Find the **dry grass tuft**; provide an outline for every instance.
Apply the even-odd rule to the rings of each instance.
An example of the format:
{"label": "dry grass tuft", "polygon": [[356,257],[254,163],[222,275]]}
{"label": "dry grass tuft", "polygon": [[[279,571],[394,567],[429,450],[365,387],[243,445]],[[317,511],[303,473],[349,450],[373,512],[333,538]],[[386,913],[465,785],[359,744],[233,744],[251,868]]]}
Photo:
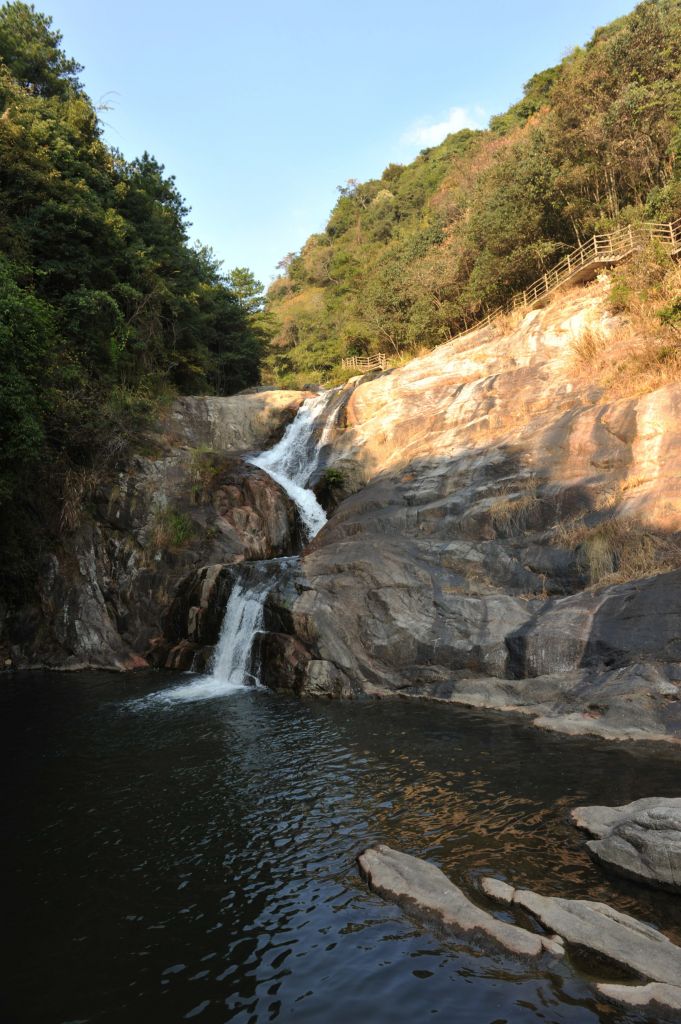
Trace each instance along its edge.
{"label": "dry grass tuft", "polygon": [[494,320],[493,325],[497,334],[503,336],[509,334],[518,329],[529,311],[527,307],[518,307],[518,308],[498,315]]}
{"label": "dry grass tuft", "polygon": [[216,452],[208,446],[199,446],[190,452],[189,474],[192,491],[192,499],[195,504],[206,500],[213,480],[219,472]]}
{"label": "dry grass tuft", "polygon": [[537,482],[535,478],[531,478],[526,482],[524,493],[512,492],[510,485],[502,489],[499,496],[489,507],[490,520],[496,531],[506,534],[517,534],[526,528],[530,519],[539,509],[541,501],[537,494]]}
{"label": "dry grass tuft", "polygon": [[590,528],[582,521],[559,524],[554,533],[554,540],[562,547],[570,548],[575,551],[579,563],[587,576],[591,586],[619,583],[667,572],[681,567],[681,538],[646,526],[632,517],[614,516]]}
{"label": "dry grass tuft", "polygon": [[601,330],[591,325],[585,325],[579,334],[574,337],[571,343],[571,351],[576,362],[582,366],[590,368],[607,353],[609,342],[607,335]]}
{"label": "dry grass tuft", "polygon": [[597,384],[615,398],[645,394],[669,384],[681,382],[681,311],[679,307],[681,292],[681,266],[675,264],[663,253],[651,250],[640,254],[614,273],[610,293],[610,311],[621,315],[617,327],[606,334],[593,327],[585,327],[572,343],[574,373],[586,381]]}
{"label": "dry grass tuft", "polygon": [[74,532],[80,524],[86,507],[100,481],[100,474],[94,469],[69,469],[64,476],[60,517],[60,527],[63,532]]}

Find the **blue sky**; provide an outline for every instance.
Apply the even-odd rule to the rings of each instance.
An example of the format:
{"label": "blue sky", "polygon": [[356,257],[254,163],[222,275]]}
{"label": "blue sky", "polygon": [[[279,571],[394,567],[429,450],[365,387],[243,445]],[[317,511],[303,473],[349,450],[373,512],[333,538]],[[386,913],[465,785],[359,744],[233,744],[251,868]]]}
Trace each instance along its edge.
{"label": "blue sky", "polygon": [[87,0],[37,0],[36,7],[53,17],[67,52],[85,66],[82,79],[93,100],[111,106],[102,112],[107,140],[131,159],[146,149],[164,163],[191,207],[192,235],[213,248],[227,269],[246,264],[267,284],[284,254],[299,248],[310,233],[321,230],[336,199],[336,186],[351,178],[376,178],[390,161],[408,162],[424,147],[465,125],[485,127],[488,118],[520,97],[525,80],[589,38],[593,29],[634,8],[633,0],[573,0],[552,5],[543,0],[390,0],[265,0],[256,6],[245,2],[129,0],[100,4]]}

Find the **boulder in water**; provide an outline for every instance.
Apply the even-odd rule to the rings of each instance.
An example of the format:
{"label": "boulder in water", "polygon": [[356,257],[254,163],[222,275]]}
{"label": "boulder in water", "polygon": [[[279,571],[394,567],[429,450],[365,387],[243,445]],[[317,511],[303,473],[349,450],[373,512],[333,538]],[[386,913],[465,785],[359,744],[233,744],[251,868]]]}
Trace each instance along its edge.
{"label": "boulder in water", "polygon": [[623,876],[676,893],[681,893],[681,798],[645,798],[619,807],[593,806],[577,807],[572,813],[572,820],[577,826],[595,837],[586,844],[590,853],[597,862]]}
{"label": "boulder in water", "polygon": [[[528,912],[546,927],[561,937],[567,945],[576,948],[600,961],[605,961],[631,972],[635,976],[674,986],[681,982],[681,949],[655,928],[600,902],[543,896],[533,891],[504,886],[501,902]],[[484,879],[483,890],[494,899],[496,879]]]}
{"label": "boulder in water", "polygon": [[439,868],[426,861],[395,850],[385,845],[379,845],[364,851],[358,858],[359,870],[372,890],[387,899],[392,900],[431,922],[450,931],[472,933],[492,939],[511,953],[534,957],[540,955],[544,948],[542,936],[497,919],[471,902],[460,889],[449,880]]}

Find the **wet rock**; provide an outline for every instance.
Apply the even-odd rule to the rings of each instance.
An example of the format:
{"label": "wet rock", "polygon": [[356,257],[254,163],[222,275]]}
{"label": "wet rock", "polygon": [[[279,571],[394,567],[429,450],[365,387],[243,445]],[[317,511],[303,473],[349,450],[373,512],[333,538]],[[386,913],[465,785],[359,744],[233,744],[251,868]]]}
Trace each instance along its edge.
{"label": "wet rock", "polygon": [[[612,963],[640,977],[675,986],[681,977],[681,949],[654,928],[603,903],[543,896],[528,890],[514,889],[511,904],[531,914],[547,928],[561,937],[565,943],[603,961]],[[507,906],[509,902],[507,888],[502,891],[502,902]],[[491,897],[495,889],[485,882],[484,889]]]}
{"label": "wet rock", "polygon": [[345,499],[361,490],[367,483],[366,473],[361,464],[355,459],[335,459],[332,466],[320,469],[314,474],[309,484],[321,505],[330,515]]}
{"label": "wet rock", "polygon": [[295,637],[283,634],[265,633],[260,640],[258,661],[260,665],[260,682],[271,689],[299,693],[303,690],[306,668],[311,659],[308,649]]}
{"label": "wet rock", "polygon": [[386,898],[394,901],[429,921],[454,932],[472,933],[493,940],[511,953],[534,957],[542,954],[544,948],[541,936],[499,920],[476,906],[434,864],[397,851],[385,845],[380,845],[364,851],[358,858],[359,871],[373,891]]}
{"label": "wet rock", "polygon": [[127,465],[101,479],[80,522],[45,559],[36,587],[37,599],[17,611],[5,625],[5,637],[0,637],[17,668],[40,666],[63,669],[102,668],[123,671],[147,665],[147,653],[152,664],[188,668],[194,646],[197,657],[215,642],[224,601],[218,592],[225,577],[213,577],[211,569],[247,560],[273,558],[299,549],[301,528],[293,502],[268,475],[235,455],[235,450],[263,447],[288,424],[307,394],[300,392],[257,392],[228,398],[178,400],[155,436],[150,454],[133,454]]}
{"label": "wet rock", "polygon": [[602,983],[597,986],[598,991],[612,1001],[622,1004],[635,1007],[648,1007],[652,1009],[681,1011],[681,986],[652,982],[643,986],[608,984]]}
{"label": "wet rock", "polygon": [[619,807],[590,806],[576,808],[572,813],[572,819],[577,826],[597,838],[587,842],[588,850],[597,862],[623,876],[676,893],[681,893],[681,798],[645,798]]}

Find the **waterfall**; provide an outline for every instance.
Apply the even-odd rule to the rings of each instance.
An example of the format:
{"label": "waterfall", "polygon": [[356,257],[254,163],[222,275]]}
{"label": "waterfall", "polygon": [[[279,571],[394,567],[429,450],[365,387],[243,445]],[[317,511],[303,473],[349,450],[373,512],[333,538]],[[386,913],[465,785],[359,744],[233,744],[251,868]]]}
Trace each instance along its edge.
{"label": "waterfall", "polygon": [[[265,600],[275,582],[279,568],[294,560],[290,557],[250,563],[235,567],[236,578],[226,606],[219,639],[213,656],[210,674],[192,682],[164,691],[154,696],[165,701],[207,699],[258,684],[257,667],[253,665],[254,641],[263,624]],[[296,505],[308,538],[314,537],[326,522],[326,514],[311,491],[305,485],[318,465],[321,440],[329,437],[329,429],[323,429],[327,407],[334,394],[332,390],[306,400],[278,443],[268,450],[248,459],[249,463],[262,469],[286,492]]]}
{"label": "waterfall", "polygon": [[248,460],[252,464],[262,469],[283,488],[296,505],[309,539],[315,536],[327,521],[326,513],[319,504],[314,493],[304,486],[317,466],[320,446],[314,443],[315,432],[323,421],[327,406],[334,393],[333,391],[319,394],[305,401],[301,406],[293,422],[289,425],[280,441],[272,448]]}

